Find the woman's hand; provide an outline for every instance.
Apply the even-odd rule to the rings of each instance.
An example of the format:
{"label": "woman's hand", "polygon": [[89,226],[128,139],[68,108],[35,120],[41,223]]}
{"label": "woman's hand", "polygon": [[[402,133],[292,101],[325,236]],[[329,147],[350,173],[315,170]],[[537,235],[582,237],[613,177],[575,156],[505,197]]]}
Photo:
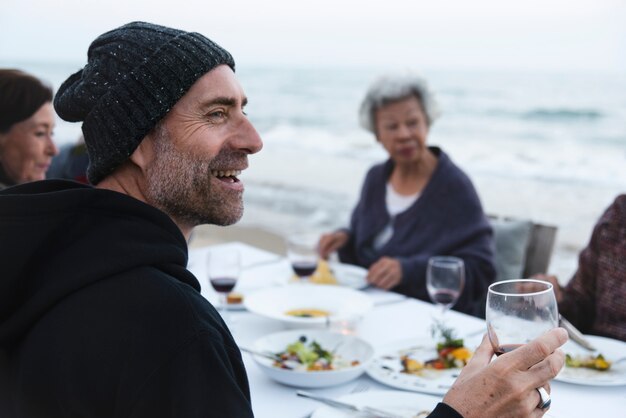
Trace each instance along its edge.
{"label": "woman's hand", "polygon": [[349,238],[348,234],[343,231],[331,232],[333,233],[324,234],[321,236],[318,245],[318,250],[320,257],[326,260],[330,254],[344,246],[347,242]]}
{"label": "woman's hand", "polygon": [[399,284],[402,279],[402,269],[400,261],[394,258],[388,257],[382,257],[370,266],[367,277],[367,282],[382,289],[389,289]]}
{"label": "woman's hand", "polygon": [[550,392],[549,381],[557,375],[564,363],[564,353],[557,349],[567,341],[567,332],[563,329],[557,328],[518,348],[491,361],[494,353],[486,335],[470,362],[462,370],[459,376],[442,401],[452,407],[465,418],[507,418],[528,417],[537,418],[543,416],[546,411],[538,408],[540,396],[536,388],[542,387]]}

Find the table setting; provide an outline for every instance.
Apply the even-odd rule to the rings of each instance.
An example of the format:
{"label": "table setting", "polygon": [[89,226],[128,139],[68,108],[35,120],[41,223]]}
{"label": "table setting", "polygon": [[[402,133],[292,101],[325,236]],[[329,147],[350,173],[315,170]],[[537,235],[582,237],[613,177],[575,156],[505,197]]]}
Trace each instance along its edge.
{"label": "table setting", "polygon": [[[442,360],[437,344],[442,340],[433,333],[434,325],[442,321],[463,345],[447,350],[448,358],[458,362],[475,349],[488,329],[486,321],[443,307],[366,285],[364,269],[335,262],[328,263],[329,271],[349,278],[330,285],[312,283],[313,272],[307,271],[296,277],[291,259],[239,242],[190,249],[188,268],[200,281],[203,296],[220,309],[242,353],[250,385],[253,411],[256,417],[315,418],[364,417],[409,418],[424,417],[442,399],[461,369],[455,367],[438,370],[437,359]],[[551,383],[551,408],[545,416],[561,418],[588,417],[597,412],[599,404],[605,416],[621,416],[626,406],[626,343],[606,338],[584,335],[597,350],[594,355],[602,354],[613,363],[607,372],[575,367],[564,368]],[[211,285],[206,261],[210,254],[225,251],[239,254],[240,270],[233,291],[241,295],[241,301],[229,307]],[[348,362],[334,370],[303,369],[291,359],[320,358],[312,367],[325,367],[337,359]],[[562,350],[576,360],[591,353],[570,339]],[[354,410],[314,399],[319,397],[353,406]],[[414,363],[420,365],[417,373],[411,373]],[[450,353],[461,353],[454,358]]]}

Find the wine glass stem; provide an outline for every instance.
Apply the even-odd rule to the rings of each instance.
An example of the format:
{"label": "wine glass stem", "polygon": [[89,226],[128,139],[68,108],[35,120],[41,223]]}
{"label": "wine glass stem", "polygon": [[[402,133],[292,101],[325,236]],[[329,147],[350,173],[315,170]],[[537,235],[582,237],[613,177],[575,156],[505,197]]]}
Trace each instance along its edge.
{"label": "wine glass stem", "polygon": [[222,318],[227,325],[229,324],[230,316],[227,304],[227,293],[221,292],[219,293],[220,305],[220,309]]}
{"label": "wine glass stem", "polygon": [[446,312],[448,308],[444,305],[442,305],[441,308],[440,320],[443,325],[445,318],[445,316]]}

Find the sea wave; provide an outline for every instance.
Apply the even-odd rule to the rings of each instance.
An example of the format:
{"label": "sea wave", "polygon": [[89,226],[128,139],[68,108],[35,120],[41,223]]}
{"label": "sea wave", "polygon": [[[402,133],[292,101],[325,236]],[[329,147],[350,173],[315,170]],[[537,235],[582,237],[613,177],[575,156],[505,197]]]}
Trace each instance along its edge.
{"label": "sea wave", "polygon": [[557,121],[568,120],[596,120],[604,117],[604,114],[600,111],[592,109],[579,109],[557,108],[553,109],[539,108],[522,113],[522,117],[525,119],[538,120],[552,120]]}

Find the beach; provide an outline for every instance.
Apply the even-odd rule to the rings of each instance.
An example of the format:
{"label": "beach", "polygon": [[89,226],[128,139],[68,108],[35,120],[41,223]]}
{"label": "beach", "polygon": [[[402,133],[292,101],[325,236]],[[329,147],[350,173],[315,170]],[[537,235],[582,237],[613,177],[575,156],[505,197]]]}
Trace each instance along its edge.
{"label": "beach", "polygon": [[[346,157],[323,158],[288,149],[274,150],[270,147],[250,158],[250,167],[242,176],[246,189],[244,196],[245,207],[243,219],[234,227],[198,227],[190,243],[191,247],[219,243],[232,239],[241,239],[279,253],[284,249],[273,241],[266,245],[262,242],[263,230],[285,235],[303,229],[316,231],[320,233],[347,225],[351,211],[358,198],[358,193],[368,165]],[[525,179],[515,179],[486,175],[473,175],[472,179],[487,213],[521,219],[530,219],[538,223],[557,226],[558,232],[549,272],[557,275],[562,282],[567,282],[576,269],[578,253],[588,240],[596,220],[619,192],[619,187],[594,187],[584,188],[574,184],[560,183],[547,186],[541,182]],[[250,237],[241,237],[238,226],[244,228],[245,233],[255,235]]]}
{"label": "beach", "polygon": [[[528,220],[558,227],[558,232],[549,272],[557,274],[564,283],[576,269],[578,253],[588,241],[596,221],[617,195],[626,190],[626,75],[610,73],[577,73],[469,71],[421,69],[420,73],[429,83],[442,109],[442,116],[432,125],[428,139],[429,144],[441,147],[472,180],[487,214]],[[372,135],[358,126],[357,109],[368,84],[386,68],[339,68],[331,69],[243,67],[237,69],[237,75],[249,99],[246,111],[265,142],[263,151],[249,157],[250,167],[240,176],[245,184],[245,212],[239,224],[252,233],[265,229],[283,234],[302,229],[323,232],[347,225],[351,211],[357,201],[364,175],[371,166],[384,160],[387,155]],[[0,58],[0,65],[22,68],[50,82],[56,89],[67,76],[80,68],[82,63],[4,62]],[[223,241],[238,235],[222,228],[198,227],[190,246]],[[54,140],[60,145],[76,141],[80,134],[80,126],[59,120]]]}

